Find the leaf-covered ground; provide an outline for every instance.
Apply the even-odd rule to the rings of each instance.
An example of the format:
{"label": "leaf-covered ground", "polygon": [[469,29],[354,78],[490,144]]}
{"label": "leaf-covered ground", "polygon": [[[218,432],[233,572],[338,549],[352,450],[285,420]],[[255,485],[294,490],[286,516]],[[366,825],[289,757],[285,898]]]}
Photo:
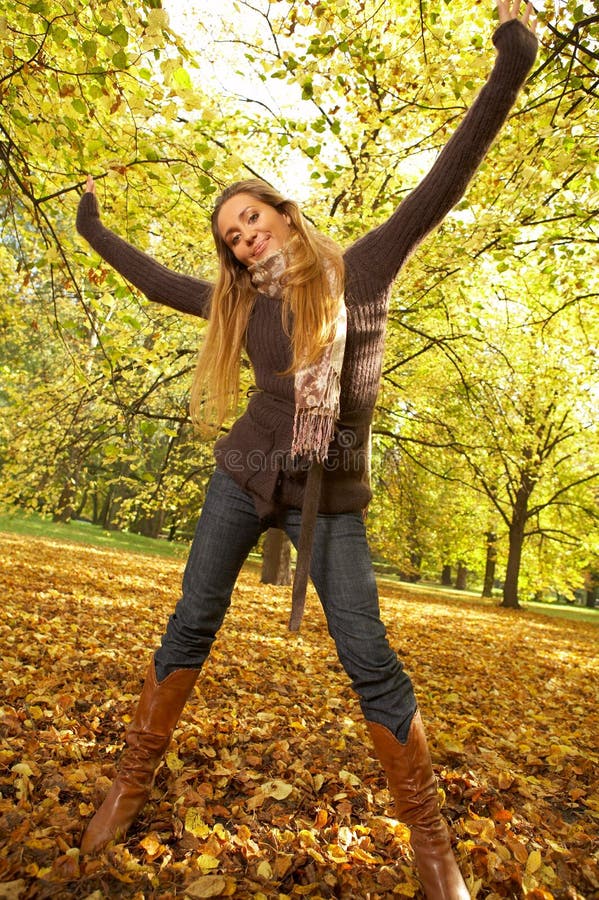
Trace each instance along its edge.
{"label": "leaf-covered ground", "polygon": [[[0,534],[3,614],[0,623],[0,898],[246,898],[384,898],[421,896],[410,856],[407,830],[392,818],[389,796],[362,722],[359,707],[340,668],[315,596],[311,592],[301,636],[288,635],[289,590],[261,585],[256,571],[243,573],[222,633],[182,718],[148,804],[126,842],[96,858],[80,857],[78,846],[83,827],[108,786],[122,745],[123,724],[131,713],[150,654],[179,591],[181,563]],[[597,668],[599,629],[528,613],[511,613],[475,603],[446,601],[382,584],[382,607],[391,638],[415,680],[458,857],[474,898],[590,899],[599,897],[598,835],[599,829]]]}

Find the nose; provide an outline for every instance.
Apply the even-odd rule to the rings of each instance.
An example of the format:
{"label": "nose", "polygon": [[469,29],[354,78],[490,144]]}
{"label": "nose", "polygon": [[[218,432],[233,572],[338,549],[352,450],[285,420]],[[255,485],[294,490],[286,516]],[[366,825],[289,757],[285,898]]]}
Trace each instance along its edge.
{"label": "nose", "polygon": [[242,235],[243,239],[248,246],[252,244],[255,241],[257,233],[255,227],[251,226],[245,226],[242,230]]}

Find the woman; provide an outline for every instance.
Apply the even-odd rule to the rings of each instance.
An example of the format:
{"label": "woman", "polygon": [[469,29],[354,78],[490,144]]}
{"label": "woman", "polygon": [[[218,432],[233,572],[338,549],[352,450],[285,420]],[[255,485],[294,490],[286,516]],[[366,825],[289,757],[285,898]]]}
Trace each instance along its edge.
{"label": "woman", "polygon": [[386,221],[343,252],[307,224],[295,204],[258,180],[233,184],[219,198],[211,220],[220,266],[217,286],[171,272],[106,229],[100,220],[91,177],[79,205],[78,230],[107,261],[152,300],[210,320],[192,391],[192,416],[219,423],[237,396],[240,353],[244,349],[253,364],[256,386],[244,414],[215,448],[216,464],[185,570],[182,595],[151,662],[114,784],[83,836],[82,852],[94,852],[125,834],[148,797],[156,768],[226,613],[239,570],[258,537],[270,524],[283,528],[299,548],[290,627],[299,628],[308,567],[342,663],[358,696],[376,752],[387,774],[399,817],[410,827],[416,865],[426,896],[438,900],[462,900],[469,895],[451,850],[449,834],[439,812],[434,775],[412,684],[386,638],[361,514],[371,498],[367,473],[369,428],[379,385],[390,287],[409,254],[458,201],[508,113],[537,54],[529,6],[520,18],[518,0],[498,0],[500,25],[493,38],[499,54],[487,84],[427,176]]}

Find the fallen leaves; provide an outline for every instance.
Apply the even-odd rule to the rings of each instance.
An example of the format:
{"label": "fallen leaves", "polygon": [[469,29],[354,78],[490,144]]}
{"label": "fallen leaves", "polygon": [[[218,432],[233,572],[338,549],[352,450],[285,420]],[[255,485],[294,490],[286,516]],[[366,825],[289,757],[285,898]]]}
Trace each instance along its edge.
{"label": "fallen leaves", "polygon": [[[223,897],[285,900],[301,897],[377,900],[394,897],[422,897],[411,861],[408,828],[387,815],[391,801],[354,697],[338,662],[313,592],[300,637],[287,634],[288,591],[262,584],[251,567],[241,575],[227,619],[159,772],[150,800],[127,839],[96,858],[81,857],[78,848],[82,830],[110,784],[148,660],[179,591],[181,563],[2,534],[2,579],[0,750],[0,900],[74,896],[95,900],[115,896],[127,898]],[[383,585],[381,603],[392,641],[414,679],[427,727],[446,817],[451,824],[458,858],[474,899],[587,900],[599,896],[599,874],[595,852],[599,830],[597,668],[599,632],[592,626],[503,611],[466,602],[448,604],[435,597]]]}

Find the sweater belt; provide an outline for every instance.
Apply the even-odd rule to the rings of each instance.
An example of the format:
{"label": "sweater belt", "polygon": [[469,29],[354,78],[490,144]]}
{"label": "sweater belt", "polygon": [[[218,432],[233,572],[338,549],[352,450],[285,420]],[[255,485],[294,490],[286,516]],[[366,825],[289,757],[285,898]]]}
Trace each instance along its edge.
{"label": "sweater belt", "polygon": [[[299,473],[305,471],[306,475],[302,506],[296,564],[293,582],[291,611],[288,627],[291,632],[299,632],[305,608],[306,594],[311,562],[316,524],[320,501],[324,464],[303,458],[291,461],[282,471]],[[293,415],[294,404],[286,399],[262,393],[258,388],[251,392],[250,405],[256,409],[256,414],[267,427],[270,423],[264,417],[264,409],[277,410],[286,417]],[[342,429],[368,426],[371,416],[371,410],[357,410],[350,413],[344,413],[337,427]],[[262,413],[257,413],[259,406]]]}
{"label": "sweater belt", "polygon": [[292,608],[288,627],[291,632],[299,631],[305,608],[306,592],[312,554],[315,527],[319,504],[323,469],[322,464],[312,461],[307,477],[302,508],[300,531],[297,557],[292,590]]}

